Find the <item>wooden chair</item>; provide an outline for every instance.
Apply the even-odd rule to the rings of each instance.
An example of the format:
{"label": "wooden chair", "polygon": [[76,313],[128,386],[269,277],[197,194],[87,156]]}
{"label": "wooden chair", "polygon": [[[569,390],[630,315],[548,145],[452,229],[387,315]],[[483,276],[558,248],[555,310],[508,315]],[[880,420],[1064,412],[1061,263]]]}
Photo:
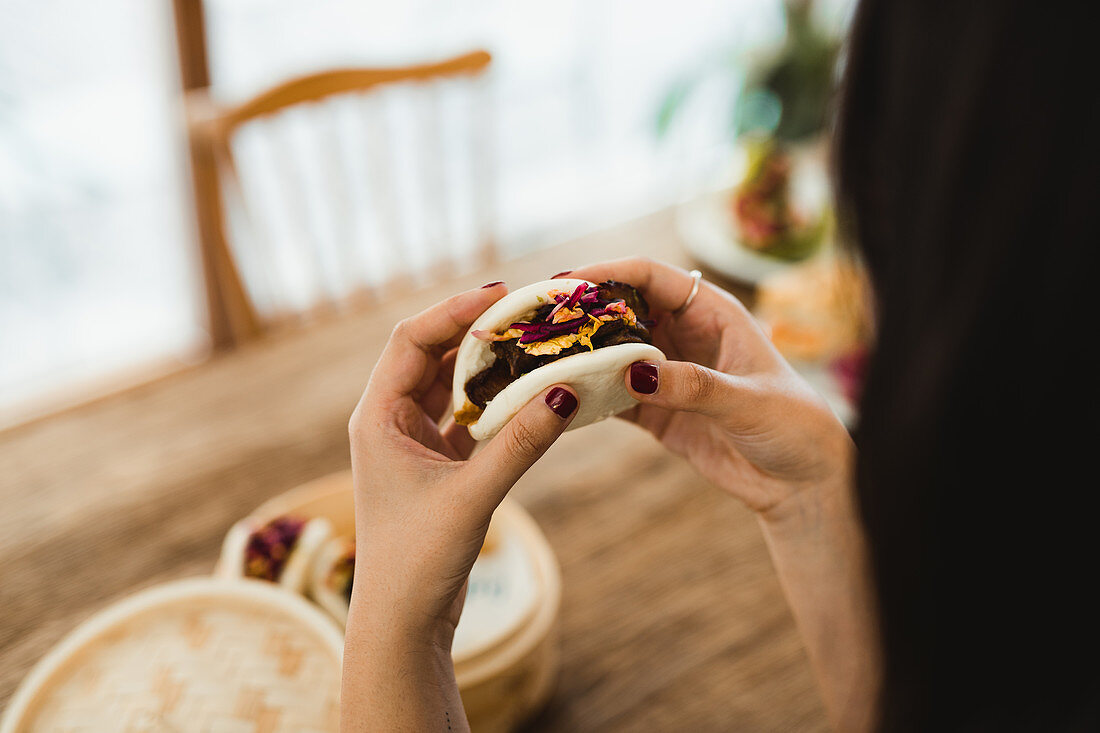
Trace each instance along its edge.
{"label": "wooden chair", "polygon": [[[234,346],[286,323],[376,299],[390,289],[426,281],[461,268],[482,266],[496,256],[492,230],[492,159],[485,73],[492,59],[486,51],[476,51],[438,62],[391,68],[361,68],[326,71],[287,81],[234,106],[217,104],[206,89],[192,90],[186,97],[204,268],[216,347]],[[266,171],[258,164],[264,146],[268,148]]]}

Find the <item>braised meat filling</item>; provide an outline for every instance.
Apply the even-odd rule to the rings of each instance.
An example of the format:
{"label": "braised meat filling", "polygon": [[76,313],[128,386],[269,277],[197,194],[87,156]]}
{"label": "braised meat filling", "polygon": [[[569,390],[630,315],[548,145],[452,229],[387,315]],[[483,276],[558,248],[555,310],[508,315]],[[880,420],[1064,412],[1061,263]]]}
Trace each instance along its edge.
{"label": "braised meat filling", "polygon": [[284,567],[300,536],[305,525],[305,520],[295,517],[283,516],[271,521],[251,534],[245,549],[244,566],[244,575],[248,577],[277,582],[281,576]]}
{"label": "braised meat filling", "polygon": [[598,348],[628,343],[652,343],[648,318],[649,308],[643,296],[629,284],[608,280],[593,287],[583,283],[571,292],[559,291],[550,293],[551,300],[534,311],[526,320],[511,324],[507,329],[494,333],[473,333],[479,338],[491,341],[490,348],[495,357],[492,364],[469,379],[465,386],[467,398],[477,409],[465,411],[455,418],[466,424],[474,423],[488,402],[517,378],[558,359]]}

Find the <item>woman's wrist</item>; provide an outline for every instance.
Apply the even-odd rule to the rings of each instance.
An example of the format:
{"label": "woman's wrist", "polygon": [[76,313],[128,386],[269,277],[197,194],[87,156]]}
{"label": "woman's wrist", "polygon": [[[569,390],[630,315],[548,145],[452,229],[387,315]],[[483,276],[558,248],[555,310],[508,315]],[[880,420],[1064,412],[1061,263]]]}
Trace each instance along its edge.
{"label": "woman's wrist", "polygon": [[758,512],[759,521],[770,533],[783,535],[800,533],[811,530],[820,529],[820,522],[834,520],[846,523],[854,517],[854,482],[853,465],[855,449],[848,432],[842,428],[822,443],[822,454],[827,458],[818,477],[790,484],[782,499],[771,506]]}
{"label": "woman's wrist", "polygon": [[360,730],[437,730],[441,719],[448,721],[456,731],[465,730],[465,721],[456,681],[451,651],[452,628],[449,635],[443,626],[426,634],[399,623],[392,623],[386,614],[378,615],[373,608],[353,608],[349,616],[344,652],[345,666],[342,699],[344,727]]}
{"label": "woman's wrist", "polygon": [[757,515],[761,526],[773,542],[801,541],[809,537],[821,537],[823,532],[828,533],[830,528],[842,527],[847,529],[849,524],[857,520],[851,482],[846,476],[839,474],[828,480],[793,490],[787,499]]}
{"label": "woman's wrist", "polygon": [[453,641],[455,626],[451,621],[432,611],[423,610],[419,605],[396,598],[389,598],[381,596],[348,611],[355,614],[357,623],[369,633],[379,646],[397,649],[409,649],[426,652],[438,649],[449,654]]}
{"label": "woman's wrist", "polygon": [[[375,644],[387,648],[413,650],[420,652],[439,650],[449,655],[456,626],[440,606],[447,601],[435,598],[422,598],[408,584],[404,573],[396,571],[390,576],[380,575],[367,567],[357,568],[354,580],[354,592],[348,617],[354,615],[356,624],[373,638]],[[424,588],[431,583],[423,583]]]}

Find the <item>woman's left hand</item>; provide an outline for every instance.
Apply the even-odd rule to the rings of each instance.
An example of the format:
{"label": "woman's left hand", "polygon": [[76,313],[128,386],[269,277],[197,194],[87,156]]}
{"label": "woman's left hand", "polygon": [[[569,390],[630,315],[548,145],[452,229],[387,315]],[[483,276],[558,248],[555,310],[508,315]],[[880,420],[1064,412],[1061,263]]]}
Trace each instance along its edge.
{"label": "woman's left hand", "polygon": [[475,444],[465,428],[451,421],[451,385],[456,347],[476,317],[508,291],[500,282],[457,295],[396,326],[349,424],[355,492],[357,561],[345,645],[342,717],[344,730],[458,730],[465,726],[449,651],[462,606],[468,575],[485,538],[492,513],[517,480],[563,432],[577,409],[577,395],[564,385],[552,387],[526,405],[476,456],[469,457]]}

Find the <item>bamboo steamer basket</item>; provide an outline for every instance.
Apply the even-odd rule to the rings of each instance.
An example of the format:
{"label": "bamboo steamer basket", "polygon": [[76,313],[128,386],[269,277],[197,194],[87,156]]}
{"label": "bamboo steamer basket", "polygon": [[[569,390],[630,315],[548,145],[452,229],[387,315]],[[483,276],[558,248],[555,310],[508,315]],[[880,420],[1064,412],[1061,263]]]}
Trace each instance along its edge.
{"label": "bamboo steamer basket", "polygon": [[[115,603],[79,626],[43,657],[22,682],[0,721],[0,733],[79,733],[104,730],[149,731],[209,730],[219,733],[318,733],[339,730],[339,695],[343,631],[338,621],[303,596],[272,583],[231,577],[222,558],[211,576],[157,585]],[[471,588],[497,558],[522,553],[532,601],[490,635],[468,635],[462,645],[456,629],[455,672],[468,720],[474,733],[506,733],[537,711],[550,696],[559,662],[556,633],[561,592],[560,571],[551,549],[532,518],[516,503],[507,499],[495,513],[483,550],[471,575]],[[350,472],[322,478],[267,501],[241,523],[250,524],[285,514],[328,519],[336,536],[354,534],[354,506]],[[469,595],[462,619],[479,610]]]}
{"label": "bamboo steamer basket", "polygon": [[[464,627],[479,610],[469,595],[455,639],[454,657],[456,677],[470,726],[475,733],[503,733],[510,731],[544,705],[550,695],[559,663],[556,633],[561,594],[560,569],[550,547],[534,520],[517,502],[506,498],[497,510],[490,525],[483,551],[471,574],[471,586],[475,586],[480,570],[502,552],[522,552],[530,575],[531,601],[522,609],[510,609],[510,623],[479,636],[463,635]],[[351,472],[342,472],[315,480],[268,500],[241,522],[245,524],[262,523],[281,515],[327,519],[335,536],[354,536],[354,506]],[[222,557],[215,570],[215,575],[228,575],[227,562],[236,561]],[[496,614],[495,608],[483,608],[483,614]],[[483,620],[491,624],[498,619],[493,615]]]}
{"label": "bamboo steamer basket", "polygon": [[79,626],[40,660],[16,691],[0,725],[0,733],[75,733],[87,731],[259,731],[277,733],[334,731],[338,729],[342,636],[329,618],[308,601],[264,582],[245,580],[233,581],[204,577],[167,583],[142,591],[110,606]]}

